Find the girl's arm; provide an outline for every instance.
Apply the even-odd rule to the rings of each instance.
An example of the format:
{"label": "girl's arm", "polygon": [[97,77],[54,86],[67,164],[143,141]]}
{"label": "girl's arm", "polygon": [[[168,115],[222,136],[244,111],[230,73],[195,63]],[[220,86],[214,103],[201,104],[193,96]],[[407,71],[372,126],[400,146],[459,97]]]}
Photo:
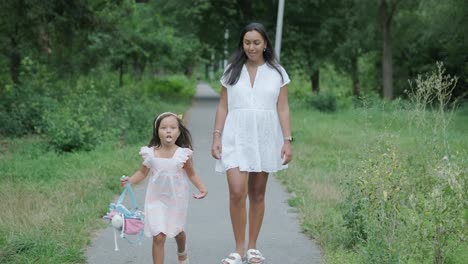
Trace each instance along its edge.
{"label": "girl's arm", "polygon": [[216,159],[220,159],[220,155],[222,152],[221,142],[221,138],[226,118],[228,111],[228,107],[227,88],[222,85],[221,93],[216,113],[213,134],[213,139],[211,152],[213,157]]}
{"label": "girl's arm", "polygon": [[121,184],[124,188],[126,182],[133,184],[137,183],[144,179],[148,174],[149,170],[149,168],[143,165],[142,165],[139,170],[135,172],[132,176],[128,177],[123,177],[125,178],[121,179]]}
{"label": "girl's arm", "polygon": [[[290,116],[288,100],[288,86],[286,85],[280,89],[277,105],[277,110],[279,118],[282,131],[284,137],[291,137]],[[281,152],[281,156],[283,159],[283,164],[288,164],[292,159],[292,154],[291,143],[289,140],[285,140]]]}
{"label": "girl's arm", "polygon": [[188,159],[190,160],[187,160],[184,166],[184,170],[185,170],[188,177],[192,184],[198,189],[199,193],[197,194],[193,194],[192,196],[196,199],[200,199],[204,198],[207,194],[208,192],[205,186],[194,170],[192,163],[192,159]]}

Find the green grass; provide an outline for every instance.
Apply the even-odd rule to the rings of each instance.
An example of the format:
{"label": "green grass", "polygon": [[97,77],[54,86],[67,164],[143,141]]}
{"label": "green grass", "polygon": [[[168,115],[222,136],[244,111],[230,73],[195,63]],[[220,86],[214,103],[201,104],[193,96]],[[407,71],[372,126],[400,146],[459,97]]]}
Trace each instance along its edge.
{"label": "green grass", "polygon": [[[388,111],[377,109],[353,109],[343,110],[333,114],[327,114],[307,109],[303,107],[293,107],[291,112],[293,133],[295,137],[293,148],[294,157],[289,169],[279,174],[279,179],[284,183],[291,194],[289,205],[295,207],[299,210],[303,229],[308,235],[318,241],[325,253],[325,262],[330,263],[366,263],[360,248],[349,248],[349,231],[344,226],[343,214],[340,208],[346,194],[346,190],[343,184],[351,177],[355,177],[363,158],[372,158],[368,152],[371,145],[384,135],[392,135],[400,152],[414,161],[414,166],[418,166],[423,156],[421,152],[428,148],[419,145],[421,136],[431,138],[431,131],[420,131],[409,120],[409,113],[402,110],[393,109]],[[468,116],[464,110],[455,115],[449,128],[448,138],[454,158],[461,163],[465,171],[465,183],[468,164]],[[446,263],[463,263],[467,255],[468,244],[464,242],[449,255]],[[432,259],[426,259],[424,263],[433,263]]]}

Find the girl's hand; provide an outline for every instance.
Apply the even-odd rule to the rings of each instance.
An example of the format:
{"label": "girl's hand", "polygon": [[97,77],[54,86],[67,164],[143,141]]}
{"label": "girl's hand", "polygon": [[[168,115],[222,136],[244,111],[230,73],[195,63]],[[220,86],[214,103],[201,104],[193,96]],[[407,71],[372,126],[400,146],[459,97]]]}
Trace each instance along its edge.
{"label": "girl's hand", "polygon": [[213,157],[214,158],[218,160],[221,159],[222,148],[221,143],[221,138],[217,136],[216,135],[213,139],[213,145],[212,143],[211,153]]}
{"label": "girl's hand", "polygon": [[283,161],[282,164],[283,165],[285,165],[289,163],[292,159],[292,155],[291,142],[284,142],[281,152],[281,156]]}
{"label": "girl's hand", "polygon": [[195,194],[192,194],[193,198],[198,199],[202,199],[207,195],[208,191],[206,189],[202,189],[201,191],[200,189],[198,194],[193,193]]}
{"label": "girl's hand", "polygon": [[120,178],[121,186],[124,187],[125,187],[127,183],[128,181],[129,183],[129,178],[127,176],[123,176]]}

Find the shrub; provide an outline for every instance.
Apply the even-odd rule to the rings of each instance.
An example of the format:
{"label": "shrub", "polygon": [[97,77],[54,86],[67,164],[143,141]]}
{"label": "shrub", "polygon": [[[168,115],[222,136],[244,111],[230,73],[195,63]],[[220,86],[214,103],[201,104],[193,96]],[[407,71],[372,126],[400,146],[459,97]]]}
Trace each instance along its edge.
{"label": "shrub", "polygon": [[67,97],[64,102],[58,104],[58,108],[45,113],[44,118],[46,122],[46,128],[44,134],[51,146],[60,151],[91,150],[99,143],[106,140],[118,137],[124,129],[128,128],[128,122],[125,122],[125,109],[119,109],[122,111],[116,111],[109,107],[109,103],[94,95],[91,90],[84,93],[74,94]]}
{"label": "shrub", "polygon": [[337,100],[336,96],[330,93],[322,92],[317,94],[313,94],[307,97],[306,100],[307,104],[320,111],[325,112],[335,112],[337,109]]}
{"label": "shrub", "polygon": [[144,84],[146,94],[156,95],[159,96],[165,100],[169,100],[171,101],[183,99],[190,99],[195,93],[195,83],[184,76],[180,75],[173,75],[175,76],[164,77],[159,79],[148,81]]}
{"label": "shrub", "polygon": [[[467,182],[467,171],[461,164],[467,161],[461,160],[451,153],[447,138],[448,126],[453,108],[448,107],[451,100],[451,92],[456,83],[456,78],[445,75],[442,64],[438,64],[437,70],[423,77],[418,77],[415,88],[408,93],[413,104],[409,112],[414,130],[417,149],[411,150],[415,153],[405,154],[396,144],[398,135],[388,133],[383,135],[376,141],[370,141],[364,148],[359,169],[349,177],[344,186],[346,199],[342,207],[345,222],[350,231],[350,246],[359,248],[368,263],[444,263],[448,255],[466,238],[466,220],[464,215],[467,204],[466,186]],[[428,106],[436,107],[434,112]]]}

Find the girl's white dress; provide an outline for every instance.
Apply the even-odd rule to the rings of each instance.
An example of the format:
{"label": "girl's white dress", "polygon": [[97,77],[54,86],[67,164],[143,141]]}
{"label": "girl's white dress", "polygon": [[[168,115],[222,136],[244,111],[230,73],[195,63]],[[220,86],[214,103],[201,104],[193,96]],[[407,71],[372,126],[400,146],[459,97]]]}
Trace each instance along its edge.
{"label": "girl's white dress", "polygon": [[145,201],[145,221],[144,232],[146,236],[151,237],[163,232],[167,237],[173,237],[185,230],[186,219],[189,199],[189,185],[186,173],[183,167],[185,163],[192,155],[192,150],[185,148],[178,148],[172,158],[159,158],[154,156],[154,147],[141,147],[140,154],[143,158],[143,165],[149,168],[149,177]]}
{"label": "girl's white dress", "polygon": [[290,82],[289,76],[282,67],[278,65],[283,77],[272,67],[265,63],[258,67],[253,87],[250,82],[249,74],[245,65],[243,67],[238,82],[232,86],[227,84],[227,78],[221,78],[221,84],[227,88],[228,106],[228,112],[223,129],[222,140],[222,147],[221,160],[217,160],[216,171],[221,172],[233,168],[239,167],[240,171],[255,172],[274,172],[288,167],[282,164],[281,149],[284,143],[283,136],[277,111],[277,105],[279,93],[281,88]]}

